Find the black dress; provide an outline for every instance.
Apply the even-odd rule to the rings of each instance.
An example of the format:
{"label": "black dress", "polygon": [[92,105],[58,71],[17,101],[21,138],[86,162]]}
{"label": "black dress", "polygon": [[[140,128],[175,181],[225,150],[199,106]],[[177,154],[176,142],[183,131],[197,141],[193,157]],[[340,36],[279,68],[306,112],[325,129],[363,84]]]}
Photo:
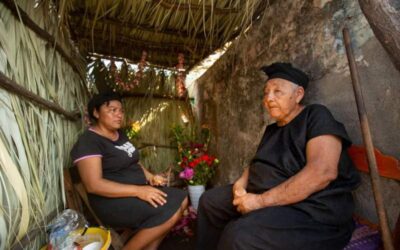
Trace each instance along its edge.
{"label": "black dress", "polygon": [[303,201],[290,205],[263,208],[244,215],[238,213],[232,203],[232,185],[217,188],[206,192],[200,199],[198,229],[198,249],[233,249],[237,250],[260,249],[302,249],[307,250],[327,249],[338,250],[343,248],[349,240],[354,227],[352,219],[353,203],[351,192],[358,186],[360,179],[348,155],[346,149],[352,144],[343,125],[335,120],[327,108],[321,105],[309,105],[287,125],[278,127],[276,123],[268,125],[255,155],[250,165],[247,191],[251,193],[262,193],[280,184],[296,174],[306,165],[306,145],[309,140],[320,135],[334,135],[342,140],[342,149],[338,169],[338,177],[322,190],[313,194]]}
{"label": "black dress", "polygon": [[[102,165],[103,178],[123,184],[146,185],[146,179],[142,168],[138,165],[139,159],[139,152],[129,141],[123,133],[119,133],[119,137],[115,142],[100,135],[89,129],[84,132],[72,149],[71,154],[74,164],[83,159],[91,157],[101,157]],[[159,188],[168,195],[166,204],[155,208],[147,202],[135,197],[113,198],[109,198],[93,194],[89,194],[89,201],[97,216],[107,225],[113,227],[128,227],[136,230],[158,226],[166,221],[173,216],[180,206],[186,196],[185,191],[175,188],[163,187]]]}

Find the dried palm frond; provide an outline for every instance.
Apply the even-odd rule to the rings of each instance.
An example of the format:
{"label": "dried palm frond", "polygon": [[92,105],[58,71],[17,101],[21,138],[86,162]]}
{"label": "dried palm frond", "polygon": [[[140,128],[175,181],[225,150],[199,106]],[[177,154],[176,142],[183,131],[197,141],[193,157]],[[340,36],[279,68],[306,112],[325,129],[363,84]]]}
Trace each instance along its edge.
{"label": "dried palm frond", "polygon": [[175,148],[171,141],[171,135],[173,126],[180,124],[182,125],[186,122],[188,122],[187,118],[182,119],[182,117],[189,117],[191,112],[187,102],[175,100],[167,100],[147,98],[129,98],[124,101],[124,104],[126,112],[126,119],[130,121],[139,121],[140,127],[139,138],[135,140],[137,147],[142,147],[141,153],[142,159],[140,160],[154,172],[159,173],[167,171],[171,165],[175,164],[177,155],[177,148]]}
{"label": "dried palm frond", "polygon": [[[0,89],[0,152],[0,196],[1,200],[0,211],[0,249],[8,249],[15,244],[29,231],[35,229],[42,229],[41,234],[33,240],[27,248],[32,249],[39,249],[44,242],[45,236],[44,230],[46,225],[44,218],[63,204],[64,196],[62,181],[63,168],[69,165],[69,151],[81,127],[81,123],[68,121],[59,115],[36,105],[16,95]],[[82,103],[86,103],[86,99],[80,78],[60,54],[20,21],[16,19],[6,7],[0,3],[0,71],[22,86],[45,99],[57,103],[66,110],[82,110]],[[55,36],[58,43],[65,48],[72,50],[66,35],[62,33],[63,29],[58,26],[58,18],[48,4],[42,4],[35,8],[34,1],[21,1],[16,2],[39,25]],[[63,8],[70,8],[66,4]]]}
{"label": "dried palm frond", "polygon": [[[129,58],[134,61],[138,61],[142,50],[146,49],[152,56],[150,62],[167,67],[175,66],[176,60],[176,54],[181,51],[187,55],[189,68],[194,65],[220,47],[240,34],[251,25],[255,15],[259,15],[262,10],[264,0],[208,0],[204,1],[192,0],[149,0],[145,1],[139,0],[126,1],[98,0],[73,1],[61,0],[56,2],[62,20],[67,20],[75,33],[75,39],[83,53],[92,52]],[[66,2],[70,2],[67,6]]]}

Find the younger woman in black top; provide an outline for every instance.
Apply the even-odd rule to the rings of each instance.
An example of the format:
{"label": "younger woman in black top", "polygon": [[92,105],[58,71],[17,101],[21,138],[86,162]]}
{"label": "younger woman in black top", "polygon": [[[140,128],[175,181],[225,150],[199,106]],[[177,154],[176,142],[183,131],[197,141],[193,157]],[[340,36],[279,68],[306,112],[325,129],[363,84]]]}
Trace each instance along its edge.
{"label": "younger woman in black top", "polygon": [[188,203],[185,192],[179,189],[165,187],[161,187],[166,181],[161,176],[153,175],[139,164],[139,151],[132,145],[124,134],[119,132],[124,115],[120,98],[114,94],[102,94],[93,97],[88,106],[88,112],[95,124],[83,133],[71,151],[71,156],[78,169],[83,183],[89,194],[89,200],[96,213],[105,224],[114,227],[130,227],[138,232],[129,240],[123,249],[157,249],[162,240],[173,226],[180,218]]}

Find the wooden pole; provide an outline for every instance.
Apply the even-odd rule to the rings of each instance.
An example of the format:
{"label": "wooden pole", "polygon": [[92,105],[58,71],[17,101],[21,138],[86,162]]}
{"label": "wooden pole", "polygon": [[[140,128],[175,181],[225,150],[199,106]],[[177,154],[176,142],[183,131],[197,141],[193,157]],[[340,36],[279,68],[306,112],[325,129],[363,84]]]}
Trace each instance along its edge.
{"label": "wooden pole", "polygon": [[157,94],[140,93],[136,93],[132,92],[134,93],[124,93],[120,96],[123,98],[139,98],[158,99],[172,100],[183,101],[187,101],[187,99],[191,100],[193,98],[182,97],[169,95]]}
{"label": "wooden pole", "polygon": [[383,200],[380,181],[375,157],[374,153],[374,149],[367,116],[360,85],[359,75],[354,56],[352,51],[349,31],[346,26],[343,30],[343,34],[344,40],[351,76],[357,107],[363,138],[367,152],[367,158],[370,171],[370,174],[375,202],[377,210],[382,237],[385,250],[394,250],[392,239]]}
{"label": "wooden pole", "polygon": [[0,87],[14,94],[16,94],[25,98],[38,104],[59,114],[63,115],[68,119],[72,121],[76,121],[78,120],[80,116],[79,112],[70,112],[65,110],[57,104],[49,101],[45,99],[26,89],[9,78],[1,72],[0,73]]}

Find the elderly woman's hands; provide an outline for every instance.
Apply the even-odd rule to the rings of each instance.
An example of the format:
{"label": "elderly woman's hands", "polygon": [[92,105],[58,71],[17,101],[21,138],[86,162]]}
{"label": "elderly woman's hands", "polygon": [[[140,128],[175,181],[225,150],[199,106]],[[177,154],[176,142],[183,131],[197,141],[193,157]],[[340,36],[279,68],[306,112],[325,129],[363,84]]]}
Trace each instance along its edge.
{"label": "elderly woman's hands", "polygon": [[160,206],[164,205],[167,201],[165,197],[167,197],[167,194],[158,189],[151,186],[140,186],[137,195],[138,198],[147,202],[151,204],[152,206],[157,208],[160,204]]}
{"label": "elderly woman's hands", "polygon": [[247,193],[245,189],[236,189],[234,192],[234,196],[233,205],[237,206],[237,211],[243,214],[245,214],[258,209],[263,208],[263,201],[261,195],[249,193]]}

